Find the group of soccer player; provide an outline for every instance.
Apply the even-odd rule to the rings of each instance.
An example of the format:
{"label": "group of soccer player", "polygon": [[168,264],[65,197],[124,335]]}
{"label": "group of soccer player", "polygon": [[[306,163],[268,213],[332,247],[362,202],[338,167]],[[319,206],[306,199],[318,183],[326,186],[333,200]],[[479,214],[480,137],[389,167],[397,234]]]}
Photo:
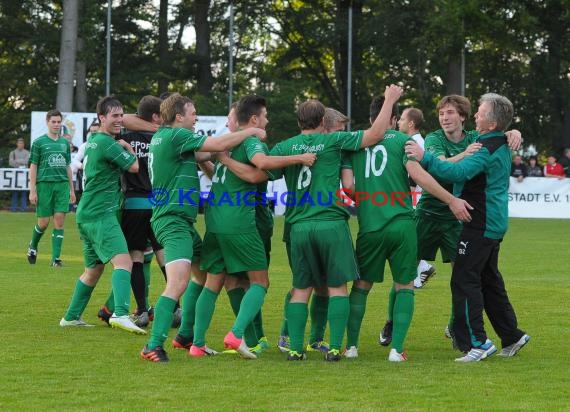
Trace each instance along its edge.
{"label": "group of soccer player", "polygon": [[[493,112],[485,117],[491,124],[490,128],[467,133],[462,126],[470,114],[470,102],[462,96],[444,96],[437,108],[442,129],[426,136],[426,154],[408,135],[394,130],[398,117],[397,104],[403,88],[391,84],[370,106],[370,129],[351,132],[342,131],[348,118],[313,99],[300,104],[296,113],[301,133],[277,144],[271,151],[264,142],[268,120],[266,99],[250,94],[233,105],[227,117],[230,133],[215,138],[194,133],[197,114],[193,101],[177,93],[141,99],[136,118],[125,116],[120,102],[112,96],[101,99],[96,106],[101,129],[87,140],[84,162],[84,193],[77,209],[77,221],[83,244],[85,267],[60,326],[91,326],[80,318],[108,261],[113,265],[111,296],[98,313],[110,326],[145,335],[145,326],[153,319],[150,337],[139,356],[153,362],[168,362],[165,344],[176,313],[181,311],[180,325],[171,345],[195,358],[219,354],[205,343],[219,293],[226,288],[236,320],[224,338],[224,347],[252,360],[270,346],[263,330],[262,307],[269,285],[269,265],[274,218],[261,199],[268,181],[284,177],[291,197],[285,214],[284,240],[293,277],[284,305],[284,319],[278,345],[290,361],[307,359],[307,351],[321,351],[327,361],[358,357],[359,335],[370,288],[383,280],[387,260],[394,280],[389,296],[387,322],[380,335],[380,343],[391,348],[387,360],[394,362],[406,361],[405,340],[414,312],[414,283],[420,258],[433,261],[439,248],[444,261],[455,262],[458,250],[466,262],[452,269],[453,312],[446,332],[463,354],[462,362],[483,360],[497,350],[485,335],[482,323],[483,306],[502,341],[502,356],[513,356],[530,340],[518,327],[497,266],[498,245],[507,227],[492,228],[494,222],[506,220],[501,198],[492,211],[485,202],[500,195],[488,192],[488,182],[480,182],[489,163],[497,150],[504,156],[494,163],[503,164],[506,150],[510,155],[504,130],[509,123]],[[329,204],[301,201],[337,193],[341,181],[347,193],[361,192],[408,193],[410,176],[424,191],[415,214],[411,196],[380,206],[366,200],[357,206],[359,230],[355,249],[348,225],[349,214],[338,198]],[[149,277],[143,269],[146,251],[151,245],[167,282],[153,309],[148,302]],[[229,199],[225,202],[205,201],[206,232],[202,239],[194,227],[200,202],[199,167],[212,179],[210,199]],[[474,244],[476,236],[494,241],[469,254],[461,244],[460,235]],[[248,191],[258,195],[257,205],[239,200]],[[519,132],[507,133],[510,146],[521,144]],[[505,101],[494,97],[481,103],[494,109]],[[312,332],[306,347],[304,332],[310,311]],[[133,315],[129,312],[131,286],[138,306]],[[453,194],[453,188],[440,182],[468,183]],[[487,147],[483,138],[490,129],[493,143]],[[324,342],[324,331],[328,322],[330,341]],[[131,130],[122,132],[123,120]],[[118,181],[122,178],[123,201]]]}

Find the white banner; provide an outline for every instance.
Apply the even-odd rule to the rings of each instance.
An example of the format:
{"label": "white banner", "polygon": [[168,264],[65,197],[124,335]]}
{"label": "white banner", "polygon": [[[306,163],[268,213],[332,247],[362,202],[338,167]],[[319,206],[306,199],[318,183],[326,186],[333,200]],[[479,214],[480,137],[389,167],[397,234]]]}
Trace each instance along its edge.
{"label": "white banner", "polygon": [[28,176],[29,168],[0,168],[0,190],[28,190],[28,184],[29,180]]}
{"label": "white banner", "polygon": [[518,182],[516,178],[511,177],[509,189],[509,217],[538,218],[559,218],[570,219],[570,178],[560,180],[556,178],[532,177],[525,178],[522,182]]}
{"label": "white banner", "polygon": [[[63,114],[61,136],[69,135],[74,146],[78,147],[85,141],[88,131],[90,125],[97,117],[95,113],[65,112]],[[195,126],[195,132],[204,135],[217,136],[228,132],[226,125],[227,116],[198,116],[198,121]],[[40,112],[34,111],[31,115],[31,143],[38,137],[47,133],[46,116],[47,112]]]}

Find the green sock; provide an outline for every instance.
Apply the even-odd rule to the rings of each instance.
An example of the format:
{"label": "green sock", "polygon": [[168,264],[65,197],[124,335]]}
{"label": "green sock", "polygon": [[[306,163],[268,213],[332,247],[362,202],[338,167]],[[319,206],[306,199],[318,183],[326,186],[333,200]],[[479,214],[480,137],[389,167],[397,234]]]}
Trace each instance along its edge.
{"label": "green sock", "polygon": [[394,305],[393,320],[393,327],[392,348],[395,348],[400,354],[404,350],[403,345],[410,325],[412,320],[414,309],[414,291],[410,289],[401,289],[396,293],[396,297]]}
{"label": "green sock", "polygon": [[162,346],[168,335],[168,333],[172,323],[173,313],[176,301],[166,296],[161,295],[158,299],[154,313],[154,319],[149,340],[147,345],[150,350],[154,349],[158,346]]}
{"label": "green sock", "polygon": [[257,335],[258,340],[263,337],[265,336],[263,325],[263,320],[262,313],[261,309],[255,316],[252,323],[253,323],[253,327],[255,331],[256,337]]}
{"label": "green sock", "polygon": [[305,303],[296,302],[292,303],[290,301],[286,307],[288,323],[288,328],[290,339],[290,349],[301,354],[304,350],[304,337],[306,324],[308,316],[308,305]]}
{"label": "green sock", "polygon": [[241,338],[243,337],[245,329],[252,321],[256,314],[260,311],[264,301],[265,296],[267,292],[265,288],[258,284],[252,284],[243,297],[239,312],[232,328],[232,331],[236,337]]}
{"label": "green sock", "polygon": [[35,250],[37,250],[39,242],[44,233],[45,232],[41,230],[37,224],[34,227],[32,234],[32,238],[30,243],[30,247]]}
{"label": "green sock", "polygon": [[193,330],[195,322],[196,304],[198,298],[203,289],[203,286],[190,280],[190,281],[182,298],[182,320],[181,325],[178,331],[179,335],[185,338],[193,338]]}
{"label": "green sock", "polygon": [[146,306],[147,310],[150,307],[149,302],[149,294],[151,278],[151,264],[154,254],[155,253],[145,253],[144,256],[143,270],[145,282],[145,296]]}
{"label": "green sock", "polygon": [[52,233],[52,262],[56,259],[60,259],[61,252],[63,239],[64,235],[64,230],[62,229],[54,229]]}
{"label": "green sock", "polygon": [[70,304],[63,318],[68,321],[75,320],[80,318],[89,301],[94,288],[85,284],[78,278],[75,287]]}
{"label": "green sock", "polygon": [[115,303],[113,290],[111,289],[110,295],[109,295],[105,305],[110,312],[113,313],[115,309]]}
{"label": "green sock", "polygon": [[237,317],[243,297],[245,294],[245,290],[242,288],[235,288],[233,289],[227,292],[227,293],[230,303],[232,309],[235,316]]}
{"label": "green sock", "polygon": [[208,329],[215,309],[216,301],[219,295],[205,286],[197,300],[195,312],[194,339],[193,343],[198,347],[204,346],[206,342],[205,337],[206,332]]}
{"label": "green sock", "polygon": [[344,335],[347,325],[350,309],[350,305],[348,296],[335,296],[329,298],[328,317],[330,332],[330,349],[341,350]]}
{"label": "green sock", "polygon": [[308,342],[311,343],[323,341],[327,322],[328,310],[328,305],[329,301],[328,296],[313,295],[311,299],[310,310],[310,315],[311,323],[310,334]]}
{"label": "green sock", "polygon": [[350,311],[347,326],[347,348],[353,346],[358,347],[359,343],[359,336],[363,318],[365,313],[367,299],[369,292],[369,290],[358,288],[353,286],[349,297],[350,307]]}
{"label": "green sock", "polygon": [[389,294],[388,301],[388,309],[387,318],[388,322],[393,320],[394,306],[396,295],[396,291],[393,285],[392,287]]}
{"label": "green sock", "polygon": [[124,269],[114,269],[111,276],[111,281],[115,305],[114,312],[116,316],[129,315],[131,288],[130,279],[131,273]]}
{"label": "green sock", "polygon": [[283,308],[283,319],[281,324],[280,333],[281,336],[288,336],[289,334],[288,330],[287,311],[287,307],[290,301],[291,297],[291,292],[290,289],[286,295]]}

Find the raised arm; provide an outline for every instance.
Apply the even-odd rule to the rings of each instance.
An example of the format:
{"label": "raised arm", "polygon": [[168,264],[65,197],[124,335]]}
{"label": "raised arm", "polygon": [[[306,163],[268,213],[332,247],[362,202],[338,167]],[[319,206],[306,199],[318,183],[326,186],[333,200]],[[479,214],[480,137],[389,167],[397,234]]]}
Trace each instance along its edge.
{"label": "raised arm", "polygon": [[264,129],[256,128],[248,128],[240,131],[230,133],[217,137],[207,137],[201,147],[198,151],[203,152],[221,152],[229,150],[238,145],[249,136],[256,136],[263,141],[266,137],[266,133]]}
{"label": "raised arm", "polygon": [[146,121],[134,114],[124,114],[123,119],[123,124],[125,128],[129,130],[136,131],[157,132],[159,125],[151,122]]}
{"label": "raised arm", "polygon": [[364,131],[361,146],[361,148],[367,147],[375,144],[383,138],[385,132],[389,129],[393,105],[398,101],[403,92],[402,87],[395,85],[391,85],[386,88],[384,94],[385,100],[379,114],[370,128]]}
{"label": "raised arm", "polygon": [[297,155],[283,156],[269,156],[263,153],[256,153],[250,160],[257,168],[265,170],[280,169],[297,164],[301,164],[309,167],[313,165],[317,156],[313,153],[306,153]]}

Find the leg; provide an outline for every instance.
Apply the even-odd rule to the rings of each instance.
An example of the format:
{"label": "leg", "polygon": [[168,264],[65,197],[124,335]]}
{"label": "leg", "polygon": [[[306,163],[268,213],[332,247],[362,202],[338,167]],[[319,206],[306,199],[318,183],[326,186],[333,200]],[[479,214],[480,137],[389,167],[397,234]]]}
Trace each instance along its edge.
{"label": "leg", "polygon": [[53,216],[54,220],[54,228],[52,234],[52,257],[51,261],[53,266],[61,266],[61,260],[60,258],[64,233],[64,229],[65,213],[60,212],[56,212]]}
{"label": "leg", "polygon": [[215,310],[216,301],[224,283],[225,276],[225,272],[221,272],[217,274],[208,273],[205,284],[196,302],[195,316],[194,335],[193,345],[190,350],[190,355],[195,356],[202,356],[207,353],[206,340],[205,336],[208,329]]}
{"label": "leg", "polygon": [[352,287],[349,298],[350,306],[350,312],[347,327],[347,342],[346,346],[348,351],[351,347],[358,348],[359,344],[359,336],[363,318],[366,308],[366,303],[369,292],[373,286],[372,282],[358,279],[354,281]]}
{"label": "leg", "polygon": [[105,268],[103,264],[99,264],[91,268],[85,268],[84,272],[77,281],[71,301],[65,314],[60,323],[61,326],[88,326],[81,320],[81,316],[89,301],[92,293]]}
{"label": "leg", "polygon": [[305,329],[308,316],[308,301],[312,292],[312,287],[302,289],[294,288],[291,291],[291,299],[286,310],[289,327],[290,345],[290,355],[302,356],[303,354]]}
{"label": "leg", "polygon": [[328,289],[325,287],[315,287],[310,306],[309,315],[311,322],[309,340],[309,345],[317,346],[315,348],[325,352],[329,349],[326,343],[323,345],[327,321],[328,307],[329,300],[328,293]]}

